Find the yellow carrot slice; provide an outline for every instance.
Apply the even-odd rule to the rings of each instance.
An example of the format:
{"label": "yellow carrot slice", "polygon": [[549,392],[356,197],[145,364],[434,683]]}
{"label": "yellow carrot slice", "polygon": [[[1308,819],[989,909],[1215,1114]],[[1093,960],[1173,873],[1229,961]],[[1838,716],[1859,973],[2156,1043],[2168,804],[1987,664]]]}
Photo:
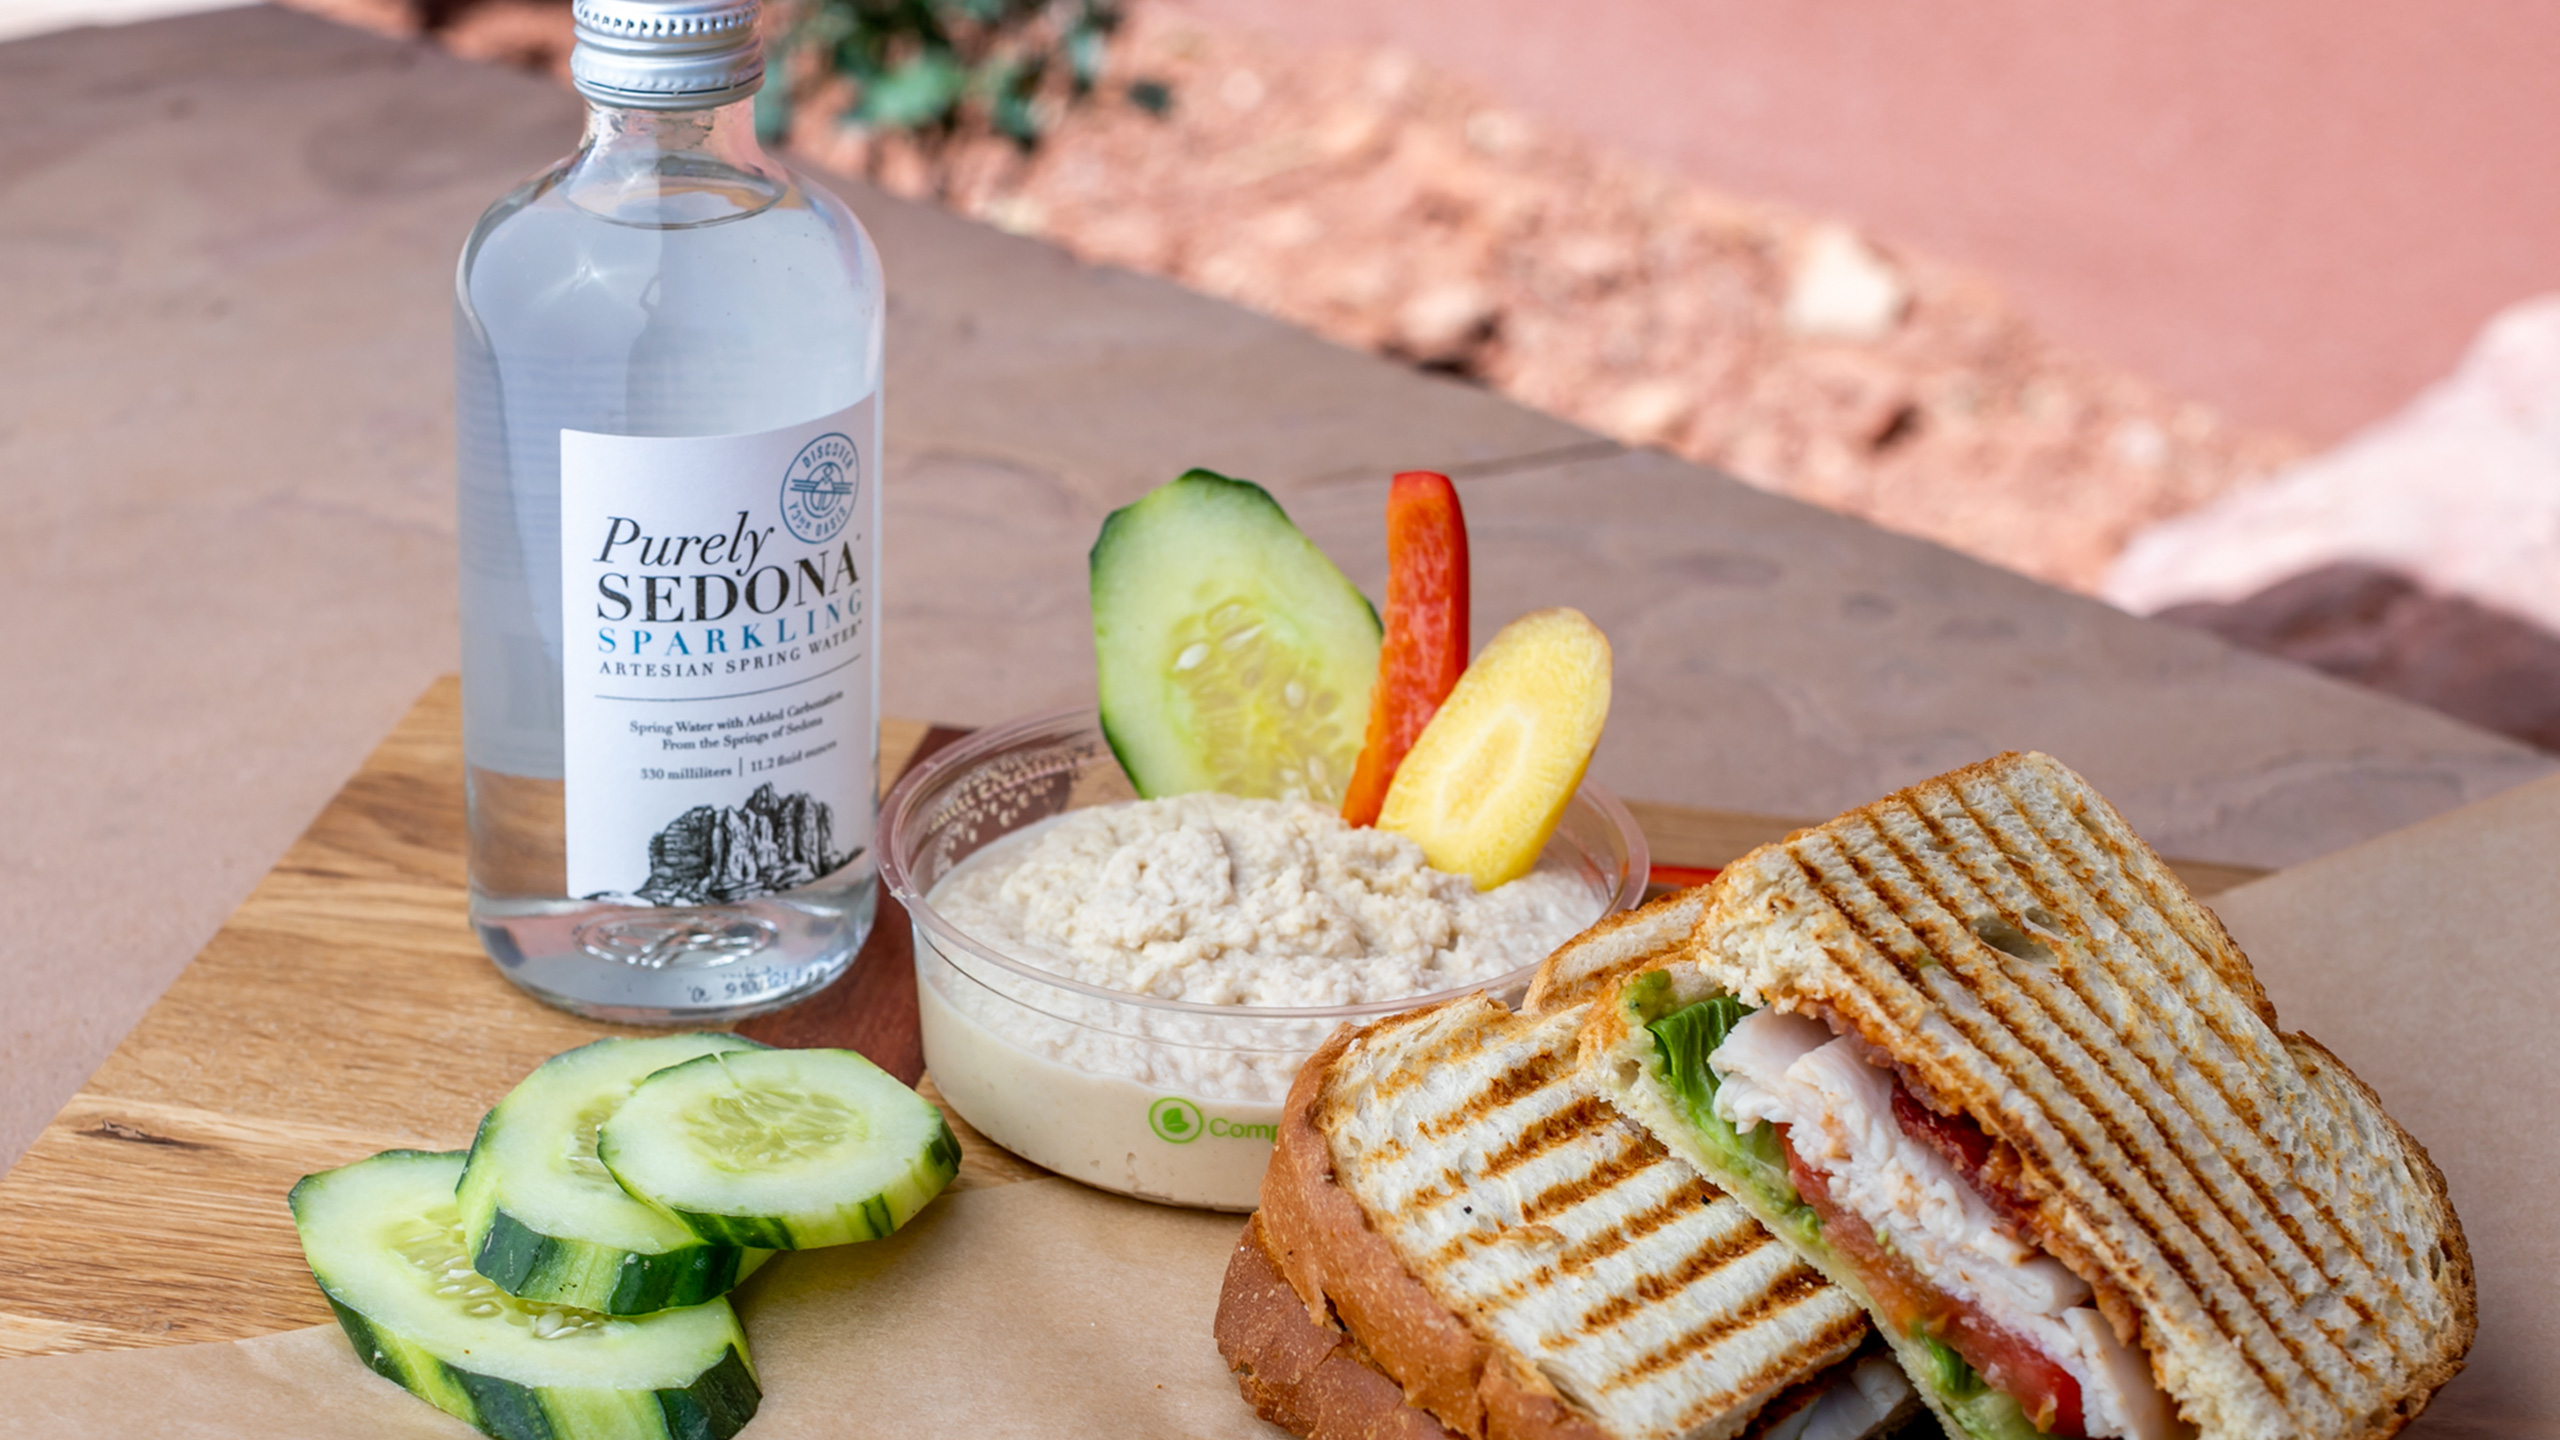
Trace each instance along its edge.
{"label": "yellow carrot slice", "polygon": [[1469,666],[1399,766],[1382,806],[1378,827],[1416,840],[1434,868],[1467,875],[1479,890],[1490,889],[1530,871],[1583,775],[1603,728],[1610,701],[1611,651],[1605,636],[1586,616],[1568,607],[1531,612],[1503,628]]}

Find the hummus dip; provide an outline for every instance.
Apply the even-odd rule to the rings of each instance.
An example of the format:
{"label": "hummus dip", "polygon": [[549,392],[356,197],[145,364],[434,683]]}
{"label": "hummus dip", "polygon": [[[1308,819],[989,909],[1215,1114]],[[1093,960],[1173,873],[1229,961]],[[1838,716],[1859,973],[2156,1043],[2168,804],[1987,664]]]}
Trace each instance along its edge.
{"label": "hummus dip", "polygon": [[1530,966],[1600,916],[1608,900],[1586,877],[1546,868],[1487,892],[1426,864],[1418,844],[1389,832],[1351,826],[1319,805],[1203,793],[1073,810],[989,845],[946,875],[926,897],[935,914],[975,945],[1059,977],[1129,997],[1124,1001],[1039,982],[944,949],[918,925],[919,997],[929,1066],[944,1095],[990,1138],[1045,1166],[1106,1188],[1182,1204],[1252,1207],[1290,1080],[1336,1022],[1330,1016],[1272,1016],[1255,1011],[1360,1005],[1480,986]]}
{"label": "hummus dip", "polygon": [[1482,894],[1465,878],[1429,868],[1417,843],[1389,831],[1355,827],[1315,804],[1200,793],[1071,811],[973,856],[931,893],[936,911],[971,936],[1075,980],[1136,994],[1203,1003],[1290,1007],[1360,1004],[1476,984],[1533,964],[1599,916],[1590,887],[1560,873],[1535,873]]}

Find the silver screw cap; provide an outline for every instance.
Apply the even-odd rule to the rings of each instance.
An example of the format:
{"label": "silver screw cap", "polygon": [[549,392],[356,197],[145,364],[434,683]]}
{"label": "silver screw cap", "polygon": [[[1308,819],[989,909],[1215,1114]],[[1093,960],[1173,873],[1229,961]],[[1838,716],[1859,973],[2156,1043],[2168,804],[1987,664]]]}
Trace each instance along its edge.
{"label": "silver screw cap", "polygon": [[597,103],[630,108],[676,110],[708,108],[751,96],[760,86],[765,67],[757,26],[759,0],[574,0],[575,45],[571,59],[572,79],[579,92]]}

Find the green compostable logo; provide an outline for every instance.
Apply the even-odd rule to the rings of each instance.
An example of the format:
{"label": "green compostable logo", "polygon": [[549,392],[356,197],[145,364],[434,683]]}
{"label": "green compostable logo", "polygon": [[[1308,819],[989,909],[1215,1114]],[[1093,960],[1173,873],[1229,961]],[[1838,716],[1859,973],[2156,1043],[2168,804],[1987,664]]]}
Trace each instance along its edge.
{"label": "green compostable logo", "polygon": [[1175,1096],[1166,1096],[1155,1101],[1148,1111],[1150,1127],[1160,1139],[1172,1144],[1186,1144],[1197,1138],[1203,1131],[1202,1111],[1192,1102]]}

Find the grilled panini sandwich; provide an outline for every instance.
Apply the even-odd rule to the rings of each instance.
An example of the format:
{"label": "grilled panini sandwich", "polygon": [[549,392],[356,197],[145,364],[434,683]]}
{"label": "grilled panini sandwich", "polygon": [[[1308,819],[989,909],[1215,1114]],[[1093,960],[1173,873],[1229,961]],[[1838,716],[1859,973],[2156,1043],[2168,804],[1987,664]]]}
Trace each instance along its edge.
{"label": "grilled panini sandwich", "polygon": [[1861,1311],[1680,1160],[1609,1107],[1576,1063],[1584,1010],[1522,1018],[1489,998],[1471,997],[1339,1033],[1307,1063],[1290,1095],[1262,1201],[1232,1262],[1217,1321],[1219,1346],[1264,1417],[1321,1440],[1358,1436],[1483,1440],[1708,1440],[1751,1433],[1781,1440],[1851,1440],[1900,1419],[1927,1421],[1900,1375],[1877,1354],[1854,1363],[1868,1329]]}
{"label": "grilled panini sandwich", "polygon": [[1920,785],[1744,857],[1698,895],[1693,932],[1652,959],[1551,963],[1532,996],[1591,995],[1583,1055],[1614,1102],[1728,1190],[1869,1311],[1951,1433],[2002,1440],[2048,1434],[2216,1440],[2338,1440],[2397,1432],[2459,1368],[2475,1327],[2471,1263],[2440,1172],[2347,1068],[2308,1037],[2280,1032],[2275,1011],[2225,930],[2087,782],[2045,755],[2012,753]]}

